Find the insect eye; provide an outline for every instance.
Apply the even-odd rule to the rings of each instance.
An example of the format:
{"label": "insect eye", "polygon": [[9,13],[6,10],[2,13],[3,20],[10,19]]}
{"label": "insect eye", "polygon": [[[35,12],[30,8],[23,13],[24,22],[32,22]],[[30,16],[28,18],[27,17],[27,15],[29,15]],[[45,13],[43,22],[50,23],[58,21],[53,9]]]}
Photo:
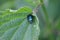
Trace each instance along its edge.
{"label": "insect eye", "polygon": [[29,23],[33,23],[34,17],[32,14],[29,14],[27,17],[27,19]]}

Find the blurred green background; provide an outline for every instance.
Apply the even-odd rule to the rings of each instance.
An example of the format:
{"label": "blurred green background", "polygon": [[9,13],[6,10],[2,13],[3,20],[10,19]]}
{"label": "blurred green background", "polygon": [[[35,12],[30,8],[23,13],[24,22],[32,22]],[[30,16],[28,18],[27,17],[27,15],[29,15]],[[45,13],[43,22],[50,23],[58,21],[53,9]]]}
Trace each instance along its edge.
{"label": "blurred green background", "polygon": [[[37,16],[38,16],[40,22],[39,23],[41,24],[39,26],[40,26],[40,36],[39,36],[39,40],[60,40],[60,0],[43,0],[43,3],[44,3],[44,7],[43,7],[43,4],[41,6],[38,7],[38,9],[35,10],[38,10],[36,13],[37,13]],[[36,6],[38,6],[40,0],[0,0],[0,11],[6,10],[6,9],[13,9],[13,10],[19,9],[20,7],[27,6],[30,7],[31,9],[34,9]],[[45,11],[47,12],[47,15],[45,14]],[[44,9],[44,8],[46,8]],[[44,10],[46,10],[44,11]],[[47,16],[48,15],[48,16]]]}

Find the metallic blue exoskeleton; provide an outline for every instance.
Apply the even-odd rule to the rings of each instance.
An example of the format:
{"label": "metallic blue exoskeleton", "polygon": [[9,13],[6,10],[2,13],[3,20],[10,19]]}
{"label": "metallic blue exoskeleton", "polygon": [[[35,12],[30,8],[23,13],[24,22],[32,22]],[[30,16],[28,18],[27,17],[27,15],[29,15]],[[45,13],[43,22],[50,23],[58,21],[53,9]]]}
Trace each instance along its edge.
{"label": "metallic blue exoskeleton", "polygon": [[27,17],[28,22],[31,24],[33,23],[34,17],[32,14],[29,14]]}

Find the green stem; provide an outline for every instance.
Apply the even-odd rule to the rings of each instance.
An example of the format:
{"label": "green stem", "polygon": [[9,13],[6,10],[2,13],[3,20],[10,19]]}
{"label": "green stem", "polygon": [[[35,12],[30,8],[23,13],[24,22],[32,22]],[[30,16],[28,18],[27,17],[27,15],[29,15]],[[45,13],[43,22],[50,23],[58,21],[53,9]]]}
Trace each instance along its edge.
{"label": "green stem", "polygon": [[40,0],[40,1],[42,5],[41,4],[42,8],[42,9],[44,13],[46,19],[47,25],[47,27],[50,23],[49,22],[48,12],[47,14],[46,8],[44,4],[43,0]]}

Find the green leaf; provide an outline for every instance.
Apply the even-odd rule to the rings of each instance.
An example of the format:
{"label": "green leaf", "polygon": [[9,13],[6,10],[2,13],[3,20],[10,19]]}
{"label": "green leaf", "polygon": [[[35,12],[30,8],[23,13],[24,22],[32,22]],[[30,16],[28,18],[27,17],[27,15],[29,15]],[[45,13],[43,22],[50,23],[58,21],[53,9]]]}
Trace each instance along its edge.
{"label": "green leaf", "polygon": [[[39,21],[34,13],[34,15],[33,15],[32,10],[28,7],[23,7],[17,10],[12,10],[0,11],[0,40],[37,40],[40,32],[39,26],[39,22],[37,21]],[[27,18],[27,14],[28,15],[31,14],[35,17],[34,20],[34,22],[32,24],[28,22]]]}

